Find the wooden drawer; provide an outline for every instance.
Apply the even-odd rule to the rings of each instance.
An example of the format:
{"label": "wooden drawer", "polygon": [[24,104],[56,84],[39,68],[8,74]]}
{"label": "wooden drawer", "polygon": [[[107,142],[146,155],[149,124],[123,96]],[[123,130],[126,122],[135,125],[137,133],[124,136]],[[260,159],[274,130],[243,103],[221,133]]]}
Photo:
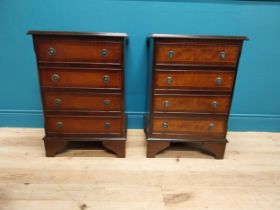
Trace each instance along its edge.
{"label": "wooden drawer", "polygon": [[152,120],[152,133],[155,134],[166,134],[185,135],[189,135],[200,136],[207,135],[224,136],[226,131],[226,120],[223,118],[217,119],[213,118],[195,117],[178,118],[172,117],[173,118],[169,117],[160,118],[154,117]]}
{"label": "wooden drawer", "polygon": [[78,62],[95,63],[103,63],[122,64],[122,42],[105,41],[85,38],[83,39],[64,37],[38,37],[35,38],[37,54],[37,58],[39,62],[69,62],[74,63]]}
{"label": "wooden drawer", "polygon": [[70,111],[89,112],[87,111],[94,112],[102,112],[107,111],[120,112],[122,109],[122,101],[121,94],[101,94],[89,92],[82,91],[76,92],[78,91],[43,91],[43,98],[45,110],[50,111]]}
{"label": "wooden drawer", "polygon": [[171,95],[163,94],[161,95],[154,95],[153,108],[154,112],[177,112],[200,113],[212,113],[227,114],[229,109],[231,96],[229,95],[181,95],[183,94],[177,95]]}
{"label": "wooden drawer", "polygon": [[156,46],[156,55],[155,60],[156,64],[188,64],[221,65],[236,65],[237,63],[240,51],[240,46],[236,45],[202,44],[177,44],[157,43]]}
{"label": "wooden drawer", "polygon": [[114,70],[98,70],[76,69],[63,69],[57,68],[59,69],[40,69],[41,85],[44,87],[62,87],[85,88],[100,88],[121,89],[122,85],[122,71]]}
{"label": "wooden drawer", "polygon": [[46,130],[47,134],[57,134],[59,135],[64,134],[68,135],[83,134],[87,135],[106,134],[121,134],[122,130],[122,126],[123,122],[121,117],[91,116],[55,116],[47,115],[45,118],[45,122]]}
{"label": "wooden drawer", "polygon": [[231,91],[234,83],[235,75],[235,71],[197,71],[193,70],[183,71],[161,71],[157,70],[155,73],[155,89],[174,89],[197,90],[212,90]]}

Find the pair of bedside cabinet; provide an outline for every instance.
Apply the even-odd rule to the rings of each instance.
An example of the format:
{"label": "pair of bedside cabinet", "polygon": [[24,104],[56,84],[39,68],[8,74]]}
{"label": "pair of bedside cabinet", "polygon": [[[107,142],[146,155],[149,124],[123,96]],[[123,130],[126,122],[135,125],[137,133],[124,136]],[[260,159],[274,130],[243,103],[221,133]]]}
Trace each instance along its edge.
{"label": "pair of bedside cabinet", "polygon": [[[127,117],[125,113],[125,54],[127,35],[123,33],[90,33],[39,31],[28,31],[33,37],[34,49],[36,54],[45,124],[45,135],[44,140],[46,156],[51,157],[62,151],[70,141],[101,141],[104,147],[113,152],[119,157],[125,157],[125,148],[127,124]],[[184,142],[194,144],[199,148],[213,155],[218,159],[223,158],[227,141],[226,137],[228,120],[237,70],[243,42],[247,37],[227,36],[201,36],[153,34],[148,38],[149,70],[149,94],[148,107],[149,113],[145,118],[145,132],[147,140],[147,157],[155,157],[157,153],[169,147],[171,142]]]}

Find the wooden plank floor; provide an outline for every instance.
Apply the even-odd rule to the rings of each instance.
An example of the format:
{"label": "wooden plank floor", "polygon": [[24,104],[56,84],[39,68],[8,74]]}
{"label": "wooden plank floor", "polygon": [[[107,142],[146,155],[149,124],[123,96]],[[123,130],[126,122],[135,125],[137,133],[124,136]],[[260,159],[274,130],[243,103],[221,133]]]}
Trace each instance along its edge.
{"label": "wooden plank floor", "polygon": [[226,210],[230,209],[247,210],[280,210],[280,133],[229,133],[228,137],[230,142],[227,147],[226,155],[224,160],[215,160],[211,157],[195,151],[172,149],[164,152],[154,159],[145,159],[145,144],[143,132],[139,130],[128,130],[127,158],[123,159],[116,158],[111,154],[99,149],[87,150],[83,149],[67,151],[54,158],[45,158],[42,139],[43,129],[22,129],[0,128],[0,210],[81,210],[182,210],[190,209],[195,210]]}

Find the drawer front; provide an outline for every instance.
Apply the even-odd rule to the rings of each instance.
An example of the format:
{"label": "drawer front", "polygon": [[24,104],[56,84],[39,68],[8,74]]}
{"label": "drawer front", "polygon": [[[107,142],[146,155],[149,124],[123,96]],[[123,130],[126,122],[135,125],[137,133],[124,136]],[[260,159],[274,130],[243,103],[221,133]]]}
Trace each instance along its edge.
{"label": "drawer front", "polygon": [[111,111],[120,112],[122,109],[122,99],[120,94],[99,94],[87,92],[72,92],[66,91],[68,92],[56,91],[46,91],[43,93],[43,97],[44,105],[46,110],[55,111],[98,111],[96,112],[105,111]]}
{"label": "drawer front", "polygon": [[153,108],[155,112],[178,112],[201,113],[212,113],[227,114],[229,109],[230,102],[230,98],[232,98],[228,95],[218,96],[214,96],[186,95],[154,95],[154,97]]}
{"label": "drawer front", "polygon": [[72,70],[62,69],[64,70],[56,69],[40,69],[40,73],[41,81],[43,87],[62,87],[85,88],[110,88],[121,89],[122,85],[122,74],[121,76],[122,71],[117,71],[95,70],[97,71],[89,70],[81,70],[83,69]]}
{"label": "drawer front", "polygon": [[71,135],[78,134],[121,134],[122,128],[122,117],[115,118],[117,117],[113,117],[81,116],[50,116],[50,115],[45,117],[46,129],[47,134],[73,134]]}
{"label": "drawer front", "polygon": [[57,62],[77,62],[100,63],[107,63],[122,64],[122,42],[112,42],[96,40],[85,39],[83,40],[67,38],[45,38],[41,37],[36,40],[37,51],[37,55],[38,61]]}
{"label": "drawer front", "polygon": [[171,133],[185,135],[183,134],[190,135],[215,135],[222,136],[225,134],[226,130],[226,123],[225,119],[217,119],[195,118],[153,118],[152,123],[152,133],[155,134],[161,134],[159,133],[168,134],[173,134]]}
{"label": "drawer front", "polygon": [[170,89],[203,90],[216,90],[231,91],[234,83],[235,76],[235,72],[231,71],[155,71],[155,89]]}
{"label": "drawer front", "polygon": [[156,64],[203,64],[208,65],[206,64],[219,65],[236,65],[239,56],[240,50],[240,46],[236,45],[206,45],[184,44],[180,45],[172,44],[157,44],[156,47]]}

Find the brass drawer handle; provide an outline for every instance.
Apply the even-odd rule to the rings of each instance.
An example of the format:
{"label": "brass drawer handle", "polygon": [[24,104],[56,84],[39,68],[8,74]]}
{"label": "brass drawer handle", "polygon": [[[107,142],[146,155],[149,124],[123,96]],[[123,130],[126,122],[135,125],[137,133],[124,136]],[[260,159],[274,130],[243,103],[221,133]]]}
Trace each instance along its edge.
{"label": "brass drawer handle", "polygon": [[163,122],[162,125],[163,128],[167,129],[169,127],[168,122]]}
{"label": "brass drawer handle", "polygon": [[103,78],[103,82],[104,84],[108,84],[110,80],[110,77],[108,75],[104,75]]}
{"label": "brass drawer handle", "polygon": [[217,108],[218,106],[218,102],[216,101],[212,101],[211,104],[212,109],[213,108]]}
{"label": "brass drawer handle", "polygon": [[107,49],[103,49],[100,51],[100,55],[103,57],[107,57],[109,53]]}
{"label": "brass drawer handle", "polygon": [[58,82],[60,80],[60,76],[57,74],[53,74],[51,77],[53,82]]}
{"label": "brass drawer handle", "polygon": [[170,106],[170,102],[167,100],[166,99],[163,103],[163,107],[166,108],[168,108]]}
{"label": "brass drawer handle", "polygon": [[49,48],[48,49],[48,55],[51,56],[55,56],[56,52],[55,48],[51,47]]}
{"label": "brass drawer handle", "polygon": [[107,99],[103,101],[103,105],[107,107],[108,106],[109,106],[111,102],[109,102],[111,101]]}
{"label": "brass drawer handle", "polygon": [[109,129],[111,126],[112,125],[108,122],[105,122],[104,124],[104,128]]}
{"label": "brass drawer handle", "polygon": [[214,123],[210,123],[208,127],[209,130],[213,130],[215,128],[215,124]]}
{"label": "brass drawer handle", "polygon": [[165,83],[169,84],[169,85],[173,82],[173,78],[170,76],[165,79]]}
{"label": "brass drawer handle", "polygon": [[216,85],[221,85],[223,83],[223,79],[221,77],[217,77],[215,80]]}
{"label": "brass drawer handle", "polygon": [[168,51],[167,56],[168,54],[168,57],[170,60],[173,59],[175,55],[175,51]]}
{"label": "brass drawer handle", "polygon": [[221,60],[225,60],[227,56],[226,52],[222,51],[223,52],[219,52],[219,57]]}
{"label": "brass drawer handle", "polygon": [[57,122],[56,125],[57,130],[58,129],[62,129],[64,126],[62,122]]}
{"label": "brass drawer handle", "polygon": [[57,107],[61,105],[62,100],[58,98],[55,98],[53,102],[55,107],[56,105]]}

